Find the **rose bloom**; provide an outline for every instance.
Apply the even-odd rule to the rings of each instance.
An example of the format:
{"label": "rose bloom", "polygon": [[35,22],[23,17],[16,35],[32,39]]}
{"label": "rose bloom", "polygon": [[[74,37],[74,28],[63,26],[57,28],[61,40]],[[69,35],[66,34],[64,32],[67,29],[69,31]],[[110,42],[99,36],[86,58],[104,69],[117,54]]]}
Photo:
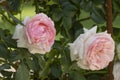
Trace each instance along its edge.
{"label": "rose bloom", "polygon": [[77,61],[77,64],[80,68],[90,70],[99,70],[105,68],[107,65],[108,67],[109,62],[113,60],[114,56],[114,51],[115,45],[113,39],[112,40],[111,35],[106,32],[96,33],[97,27],[98,26],[93,27],[92,29],[88,30],[84,28],[84,34],[81,34],[74,42],[69,44],[70,46],[70,52],[71,60],[74,61],[74,60]]}
{"label": "rose bloom", "polygon": [[56,32],[54,25],[54,23],[48,16],[43,13],[38,13],[40,14],[37,14],[33,17],[32,18],[28,17],[25,18],[23,22],[25,26],[23,26],[19,24],[17,25],[14,33],[12,38],[15,39],[17,39],[17,46],[19,47],[28,48],[28,50],[32,53],[38,53],[45,54],[45,53],[50,51],[52,46],[54,43]]}
{"label": "rose bloom", "polygon": [[113,71],[114,80],[120,80],[120,62],[117,62],[114,64]]}

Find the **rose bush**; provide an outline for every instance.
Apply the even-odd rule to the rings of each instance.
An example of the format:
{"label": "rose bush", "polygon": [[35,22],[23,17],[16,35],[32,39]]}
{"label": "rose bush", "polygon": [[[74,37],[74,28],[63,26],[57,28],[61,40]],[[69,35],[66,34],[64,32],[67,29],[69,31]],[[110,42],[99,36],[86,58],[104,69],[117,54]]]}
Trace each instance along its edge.
{"label": "rose bush", "polygon": [[93,28],[89,30],[85,29],[84,30],[85,33],[80,35],[73,43],[70,43],[70,52],[72,61],[75,60],[76,60],[79,67],[85,69],[95,70],[99,70],[105,68],[107,65],[108,67],[109,62],[113,60],[114,56],[114,50],[115,46],[114,48],[115,45],[113,39],[112,40],[111,35],[106,32],[96,33],[97,28],[96,26],[94,27]]}
{"label": "rose bush", "polygon": [[28,48],[31,53],[39,53],[43,54],[50,51],[51,50],[51,46],[53,45],[56,33],[55,27],[54,26],[54,22],[46,15],[42,13],[38,13],[40,14],[37,14],[33,17],[30,19],[30,17],[26,17],[23,22],[25,26],[23,26],[19,24],[16,27],[15,31],[13,35],[13,39],[17,39],[17,46],[19,47]]}
{"label": "rose bush", "polygon": [[[112,80],[112,69],[113,64],[111,64],[109,66],[107,66],[108,64],[112,60],[114,52],[111,53],[113,49],[110,48],[110,49],[106,49],[106,45],[110,43],[112,44],[112,41],[110,42],[111,39],[110,40],[108,38],[111,38],[111,36],[104,31],[106,28],[108,32],[111,33],[112,36],[114,38],[115,43],[117,44],[115,50],[117,50],[117,45],[120,43],[120,26],[119,26],[119,19],[120,19],[119,14],[120,12],[119,10],[120,10],[118,5],[120,4],[120,0],[112,0],[112,3],[111,6],[110,6],[111,1],[105,1],[105,0],[0,0],[0,80],[104,80],[104,79]],[[50,22],[51,23],[51,19],[54,21],[55,27],[56,28],[56,34],[57,36],[55,41],[50,40],[50,37],[53,39],[52,36],[49,37],[49,36],[46,35],[50,35],[54,33],[49,34],[50,32],[55,32],[51,30],[51,28],[50,25],[47,24]],[[99,25],[98,32],[102,32],[102,33],[96,33],[96,30],[86,30],[92,28],[92,25]],[[46,17],[44,16],[44,18],[38,16],[38,13],[40,13],[39,15],[43,12],[48,15],[49,17]],[[112,61],[112,63],[118,61],[118,56],[116,56],[114,57],[114,61]],[[32,16],[32,15],[35,15],[34,17],[26,17],[25,20],[24,17],[25,15]],[[16,30],[13,37],[13,28],[16,26]],[[84,27],[88,29],[85,29],[85,33],[82,32],[84,31],[83,29]],[[51,48],[53,44],[52,44],[53,41],[54,45],[53,48]],[[80,33],[80,38],[78,38],[77,40],[75,40],[79,36]],[[35,54],[31,54],[28,52],[35,53]],[[71,43],[70,48],[68,44]],[[15,69],[15,71],[12,70],[13,67]],[[51,18],[50,20],[48,20],[49,17]],[[104,47],[101,46],[103,43]],[[49,52],[49,53],[45,54],[44,53]],[[22,22],[21,19],[24,19]],[[37,13],[37,17],[35,17]],[[20,24],[16,26],[16,24]],[[111,49],[111,51],[110,52],[108,52]],[[115,53],[117,53],[117,51],[115,51]],[[91,70],[95,70],[95,71],[91,71]],[[105,69],[102,68],[106,67]],[[100,34],[101,34],[101,37],[100,37]],[[16,44],[16,41],[17,41],[17,44]],[[71,58],[73,61],[71,61]],[[79,66],[76,65],[78,64]],[[103,39],[105,37],[105,39]],[[108,39],[108,41],[106,39]]]}

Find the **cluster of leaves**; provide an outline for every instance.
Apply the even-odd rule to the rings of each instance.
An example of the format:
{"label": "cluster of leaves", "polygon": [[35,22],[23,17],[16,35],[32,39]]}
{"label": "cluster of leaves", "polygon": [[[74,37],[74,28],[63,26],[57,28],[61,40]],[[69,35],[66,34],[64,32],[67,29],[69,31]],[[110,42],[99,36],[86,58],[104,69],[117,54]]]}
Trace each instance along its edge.
{"label": "cluster of leaves", "polygon": [[[15,22],[18,23],[16,21],[18,20],[15,20],[15,17],[11,15],[14,15],[20,12],[20,0],[12,0],[14,1],[7,0],[9,1],[4,1],[1,3],[0,4],[0,14],[2,15],[1,18],[3,21],[7,21],[12,24],[15,24]],[[6,13],[7,11],[7,15]]]}
{"label": "cluster of leaves", "polygon": [[[1,79],[10,80],[32,80],[30,79],[37,80],[97,80],[107,74],[107,69],[102,70],[98,71],[94,71],[84,70],[78,67],[76,63],[76,62],[70,60],[70,53],[68,43],[70,43],[74,41],[82,32],[83,34],[83,27],[89,28],[96,24],[99,25],[99,29],[97,30],[101,31],[105,30],[106,15],[105,4],[105,0],[34,0],[34,4],[36,13],[44,12],[45,13],[52,18],[55,23],[56,30],[57,34],[57,39],[56,37],[55,43],[51,51],[48,53],[44,55],[38,54],[33,54],[29,53],[27,49],[22,48],[18,48],[16,45],[16,41],[12,39],[12,34],[10,34],[9,30],[6,30],[0,29],[0,71],[3,76],[0,77]],[[0,4],[0,12],[2,20],[7,21],[13,24],[21,23],[22,22],[13,15],[21,13],[21,5],[26,1],[24,0],[6,0],[5,2],[1,3]],[[115,21],[117,20],[120,13],[120,5],[119,7],[120,1],[118,0],[113,0],[113,21],[117,22]],[[119,42],[119,38],[120,38],[118,31],[120,27],[116,27],[116,25],[113,25],[114,29],[114,37],[117,42]],[[11,69],[12,66],[16,71],[17,72],[13,72],[5,69]],[[84,26],[86,24],[91,25],[89,26]]]}

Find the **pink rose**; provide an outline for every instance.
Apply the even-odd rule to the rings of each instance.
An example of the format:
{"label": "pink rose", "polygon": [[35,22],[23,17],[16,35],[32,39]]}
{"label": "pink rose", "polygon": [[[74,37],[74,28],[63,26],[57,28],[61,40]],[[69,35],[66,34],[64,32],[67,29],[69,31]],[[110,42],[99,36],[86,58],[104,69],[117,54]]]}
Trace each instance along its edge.
{"label": "pink rose", "polygon": [[114,64],[113,71],[114,80],[120,80],[120,62],[118,62]]}
{"label": "pink rose", "polygon": [[19,24],[16,27],[15,34],[14,32],[13,39],[18,39],[17,42],[17,46],[20,47],[28,48],[28,50],[32,53],[39,53],[43,54],[50,51],[52,46],[54,43],[56,32],[54,25],[54,22],[46,15],[42,13],[38,13],[40,14],[37,14],[33,17],[30,19],[30,17],[26,17],[23,23],[24,23],[25,26],[23,26]]}
{"label": "pink rose", "polygon": [[84,69],[93,70],[99,70],[104,68],[108,66],[109,62],[113,60],[114,56],[114,51],[115,45],[113,39],[112,40],[111,35],[106,32],[96,33],[97,26],[96,28],[96,26],[91,29],[90,30],[84,29],[85,33],[80,35],[73,43],[70,43],[70,49],[71,59],[72,61],[75,60],[77,61],[78,66]]}

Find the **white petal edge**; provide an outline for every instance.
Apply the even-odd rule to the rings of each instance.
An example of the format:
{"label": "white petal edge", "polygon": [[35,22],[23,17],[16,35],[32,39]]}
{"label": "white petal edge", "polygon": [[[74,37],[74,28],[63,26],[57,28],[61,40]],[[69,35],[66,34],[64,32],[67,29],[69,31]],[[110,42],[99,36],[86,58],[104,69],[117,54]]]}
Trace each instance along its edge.
{"label": "white petal edge", "polygon": [[29,22],[31,20],[29,16],[26,16],[23,22],[24,25],[28,24],[26,23]]}
{"label": "white petal edge", "polygon": [[12,39],[17,39],[17,45],[18,47],[22,47],[27,48],[27,42],[28,44],[27,39],[25,33],[24,27],[19,24],[18,24],[15,29],[15,31],[13,35]]}
{"label": "white petal edge", "polygon": [[23,30],[23,26],[22,26],[19,24],[18,24],[15,29],[15,31],[13,35],[12,39],[19,39],[19,37],[21,34]]}

